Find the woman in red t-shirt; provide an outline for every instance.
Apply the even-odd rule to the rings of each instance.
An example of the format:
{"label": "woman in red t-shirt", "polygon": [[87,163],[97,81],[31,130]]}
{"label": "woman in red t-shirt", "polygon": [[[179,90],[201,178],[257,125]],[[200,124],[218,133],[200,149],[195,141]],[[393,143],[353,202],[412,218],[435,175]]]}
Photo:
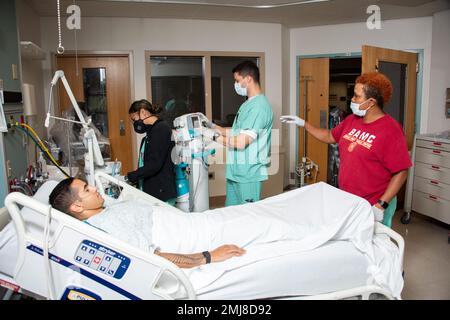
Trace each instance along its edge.
{"label": "woman in red t-shirt", "polygon": [[354,114],[349,116],[345,120],[332,130],[317,128],[297,116],[282,116],[281,121],[287,123],[293,123],[306,129],[310,134],[320,141],[330,144],[338,143],[340,158],[339,187],[343,190],[364,198],[373,206],[376,221],[382,221],[384,211],[406,181],[408,168],[412,166],[407,147],[405,136],[399,123],[383,111],[383,107],[389,100],[392,94],[392,85],[390,80],[383,74],[375,72],[363,74],[356,79],[354,94],[350,106]]}

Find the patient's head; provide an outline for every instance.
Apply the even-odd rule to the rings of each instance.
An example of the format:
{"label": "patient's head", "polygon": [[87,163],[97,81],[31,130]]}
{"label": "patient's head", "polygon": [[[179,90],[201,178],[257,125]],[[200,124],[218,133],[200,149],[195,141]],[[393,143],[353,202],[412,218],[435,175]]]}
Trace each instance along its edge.
{"label": "patient's head", "polygon": [[59,183],[50,194],[49,198],[49,202],[52,207],[58,210],[68,214],[80,220],[84,220],[100,212],[103,208],[104,200],[95,187],[88,185],[85,181],[74,178],[67,178]]}

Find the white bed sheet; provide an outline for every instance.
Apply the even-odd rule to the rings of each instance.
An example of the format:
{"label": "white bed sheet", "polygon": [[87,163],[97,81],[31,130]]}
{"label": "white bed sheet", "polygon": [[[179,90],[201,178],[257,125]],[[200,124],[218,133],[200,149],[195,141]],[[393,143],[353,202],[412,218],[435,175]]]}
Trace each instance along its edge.
{"label": "white bed sheet", "polygon": [[[198,286],[199,279],[208,274],[208,268],[215,274],[214,264],[200,267],[204,272],[191,274],[190,270],[184,270],[192,282],[200,299],[252,299],[296,295],[315,295],[367,285],[371,283],[369,266],[369,262],[364,254],[355,247],[354,243],[347,241],[330,241],[311,251],[292,252],[276,255],[270,258],[243,265],[238,264],[236,269],[229,268],[218,278],[206,286]],[[14,225],[10,225],[0,231],[0,272],[7,275],[12,276],[17,254],[17,248]],[[381,247],[385,254],[377,254],[380,250],[375,249],[376,266],[385,270],[384,274],[389,274],[392,267],[391,259],[384,259],[387,250],[393,251],[397,249],[386,247],[383,243]],[[289,243],[280,242],[279,244],[270,244],[266,247],[258,247],[255,252],[262,252],[269,251],[282,252]],[[42,202],[47,202],[49,192],[56,184],[52,182],[39,190],[35,197]],[[393,278],[390,288],[394,288],[399,279]],[[392,291],[401,292],[401,288]],[[31,210],[27,207],[22,210]],[[266,203],[273,200],[266,201],[260,203]]]}
{"label": "white bed sheet", "polygon": [[211,284],[197,291],[198,299],[255,299],[294,296],[301,296],[314,295],[349,289],[366,285],[370,276],[367,272],[368,262],[362,253],[355,249],[354,245],[348,241],[330,241],[319,248],[309,251],[299,252],[259,261],[224,273],[221,277]]}
{"label": "white bed sheet", "polygon": [[[186,271],[195,291],[200,292],[221,278],[224,273],[235,270],[262,260],[318,249],[330,241],[347,241],[353,244],[354,249],[364,255],[369,266],[366,271],[370,273],[369,281],[362,285],[377,285],[391,293],[395,298],[399,298],[403,284],[399,260],[398,249],[386,246],[385,250],[378,250],[373,242],[375,224],[370,204],[365,200],[321,182],[259,201],[255,203],[216,209],[189,215],[182,215],[161,210],[153,210],[154,222],[152,232],[154,245],[164,252],[200,252],[213,249],[229,241],[248,250],[243,256],[231,258],[219,264],[213,264],[190,269]],[[326,256],[321,263],[327,264]]]}
{"label": "white bed sheet", "polygon": [[[367,271],[368,263],[363,254],[356,250],[353,244],[347,241],[331,241],[326,244],[314,250],[290,254],[259,261],[224,273],[221,277],[208,286],[197,291],[198,299],[256,299],[276,297],[312,295],[327,293],[366,285],[369,275]],[[1,232],[0,237],[1,241],[0,246],[0,273],[12,277],[17,257],[17,240],[14,227],[11,222]]]}

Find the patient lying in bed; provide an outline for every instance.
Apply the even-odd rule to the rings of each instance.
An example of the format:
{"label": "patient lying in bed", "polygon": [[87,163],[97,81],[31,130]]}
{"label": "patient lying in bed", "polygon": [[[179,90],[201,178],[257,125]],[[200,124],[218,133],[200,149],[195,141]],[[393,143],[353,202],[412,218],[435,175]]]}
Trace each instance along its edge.
{"label": "patient lying in bed", "polygon": [[232,211],[219,209],[203,213],[180,214],[174,213],[162,207],[154,207],[141,200],[127,201],[106,205],[105,201],[95,188],[78,179],[68,178],[57,185],[50,195],[49,202],[55,208],[104,231],[120,239],[144,250],[150,251],[169,260],[178,266],[184,268],[190,268],[211,262],[218,262],[244,255],[246,247],[283,241],[290,241],[295,244],[292,248],[287,248],[286,253],[293,251],[311,250],[331,239],[338,240],[351,240],[361,251],[370,253],[370,248],[365,247],[365,243],[361,240],[360,233],[366,231],[371,236],[373,229],[373,218],[370,210],[357,210],[359,219],[352,218],[352,212],[355,211],[354,198],[351,209],[345,214],[328,217],[316,212],[314,216],[302,214],[298,212],[284,212],[283,207],[257,211],[250,209],[260,204],[252,204],[235,207]]}
{"label": "patient lying in bed", "polygon": [[149,204],[141,200],[128,201],[106,204],[104,198],[98,193],[96,188],[88,185],[80,179],[69,178],[60,182],[54,189],[50,195],[49,200],[50,204],[55,208],[108,233],[119,239],[144,250],[152,252],[169,260],[181,268],[189,268],[212,262],[217,262],[226,260],[234,256],[239,256],[245,253],[245,250],[235,245],[222,245],[210,252],[194,253],[188,254],[166,253],[160,252],[152,241],[153,209]]}

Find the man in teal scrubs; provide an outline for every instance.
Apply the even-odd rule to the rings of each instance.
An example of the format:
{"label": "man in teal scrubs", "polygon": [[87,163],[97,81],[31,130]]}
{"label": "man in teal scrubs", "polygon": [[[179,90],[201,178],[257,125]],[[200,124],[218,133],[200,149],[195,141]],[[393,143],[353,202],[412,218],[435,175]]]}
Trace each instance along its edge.
{"label": "man in teal scrubs", "polygon": [[248,61],[243,61],[232,70],[234,77],[236,94],[249,97],[241,106],[236,116],[231,131],[209,122],[210,127],[217,130],[220,134],[215,140],[227,147],[226,184],[226,206],[237,205],[260,200],[261,182],[268,179],[267,169],[269,162],[273,116],[272,108],[267,99],[261,92],[259,70],[255,63]]}

